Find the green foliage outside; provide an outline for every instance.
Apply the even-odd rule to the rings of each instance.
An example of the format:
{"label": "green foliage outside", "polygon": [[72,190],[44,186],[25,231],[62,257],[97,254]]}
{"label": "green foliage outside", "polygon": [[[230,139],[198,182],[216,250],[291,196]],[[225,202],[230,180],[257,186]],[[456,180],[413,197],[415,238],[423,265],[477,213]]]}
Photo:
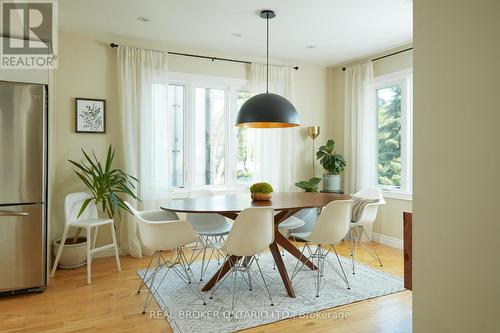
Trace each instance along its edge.
{"label": "green foliage outside", "polygon": [[401,187],[401,86],[398,85],[390,88],[385,88],[382,90],[390,90],[391,94],[390,98],[383,98],[379,92],[377,95],[378,107],[378,184],[396,187]]}
{"label": "green foliage outside", "polygon": [[306,192],[317,192],[318,190],[318,185],[321,180],[320,178],[314,177],[306,181],[300,181],[294,184],[296,186],[302,189]]}
{"label": "green foliage outside", "polygon": [[250,192],[253,193],[271,193],[273,192],[273,188],[272,187],[269,183],[261,182],[262,183],[257,183],[253,184],[250,188]]}

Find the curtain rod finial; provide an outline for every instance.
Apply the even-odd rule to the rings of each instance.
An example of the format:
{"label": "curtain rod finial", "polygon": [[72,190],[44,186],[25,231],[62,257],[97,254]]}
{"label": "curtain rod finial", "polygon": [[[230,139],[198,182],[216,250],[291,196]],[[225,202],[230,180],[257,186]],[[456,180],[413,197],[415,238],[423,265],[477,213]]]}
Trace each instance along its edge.
{"label": "curtain rod finial", "polygon": [[344,67],[343,66],[342,71],[346,71],[346,67]]}
{"label": "curtain rod finial", "polygon": [[114,48],[118,47],[118,44],[112,43],[111,42],[110,47]]}

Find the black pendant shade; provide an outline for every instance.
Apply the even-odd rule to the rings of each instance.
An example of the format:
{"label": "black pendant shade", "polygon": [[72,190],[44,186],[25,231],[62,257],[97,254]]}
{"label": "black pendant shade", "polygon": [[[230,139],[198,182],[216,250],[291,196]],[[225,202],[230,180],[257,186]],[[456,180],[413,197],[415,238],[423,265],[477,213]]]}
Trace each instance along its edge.
{"label": "black pendant shade", "polygon": [[263,93],[254,96],[247,100],[242,106],[238,114],[236,121],[236,126],[240,127],[261,128],[278,128],[299,126],[300,125],[298,112],[292,104],[285,98],[279,95],[271,93]]}
{"label": "black pendant shade", "polygon": [[300,125],[298,113],[294,106],[285,98],[277,94],[269,93],[268,89],[269,85],[269,20],[276,16],[272,10],[262,10],[260,14],[261,18],[266,19],[267,34],[266,35],[266,93],[256,95],[247,100],[242,106],[236,119],[236,126],[240,127],[257,128],[277,128],[294,127]]}

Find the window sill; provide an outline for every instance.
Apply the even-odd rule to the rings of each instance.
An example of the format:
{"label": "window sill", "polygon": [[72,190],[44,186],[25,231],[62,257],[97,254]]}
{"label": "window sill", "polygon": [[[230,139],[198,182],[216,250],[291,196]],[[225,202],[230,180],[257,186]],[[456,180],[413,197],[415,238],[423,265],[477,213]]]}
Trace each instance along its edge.
{"label": "window sill", "polygon": [[399,192],[383,191],[382,191],[384,198],[395,199],[408,201],[412,201],[412,194]]}

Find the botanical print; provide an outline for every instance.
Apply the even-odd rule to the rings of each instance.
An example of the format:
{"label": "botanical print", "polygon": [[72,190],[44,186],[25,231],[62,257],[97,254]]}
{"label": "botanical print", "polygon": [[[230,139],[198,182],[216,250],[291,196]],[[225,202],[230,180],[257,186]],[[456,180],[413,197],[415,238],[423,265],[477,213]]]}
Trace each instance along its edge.
{"label": "botanical print", "polygon": [[104,101],[98,100],[89,100],[77,99],[77,132],[87,132],[104,133],[104,124],[105,120],[104,111]]}

